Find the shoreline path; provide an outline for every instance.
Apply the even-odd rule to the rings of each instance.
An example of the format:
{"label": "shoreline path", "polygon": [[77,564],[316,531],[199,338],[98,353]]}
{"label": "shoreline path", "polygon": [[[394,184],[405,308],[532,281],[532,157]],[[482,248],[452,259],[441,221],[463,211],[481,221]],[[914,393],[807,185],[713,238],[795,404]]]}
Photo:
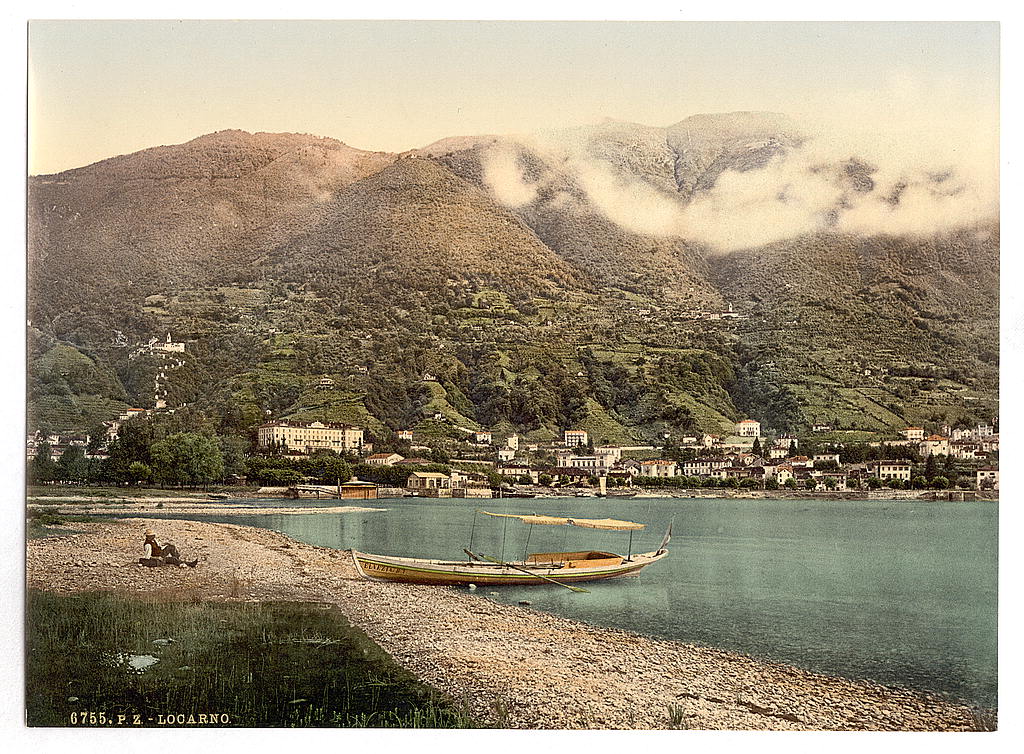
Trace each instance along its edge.
{"label": "shoreline path", "polygon": [[[356,574],[349,552],[304,544],[279,533],[251,527],[160,518],[74,524],[79,533],[28,540],[26,568],[28,587],[63,593],[105,591],[179,599],[324,602],[334,604],[402,665],[426,682],[458,699],[466,699],[476,719],[508,728],[563,729],[664,729],[681,720],[681,727],[700,729],[804,730],[977,730],[976,709],[926,694],[818,674],[733,653],[599,627],[521,607],[497,603],[466,590],[365,581]],[[161,539],[174,542],[186,556],[202,558],[197,569],[145,568],[135,564],[146,527],[157,530]]]}

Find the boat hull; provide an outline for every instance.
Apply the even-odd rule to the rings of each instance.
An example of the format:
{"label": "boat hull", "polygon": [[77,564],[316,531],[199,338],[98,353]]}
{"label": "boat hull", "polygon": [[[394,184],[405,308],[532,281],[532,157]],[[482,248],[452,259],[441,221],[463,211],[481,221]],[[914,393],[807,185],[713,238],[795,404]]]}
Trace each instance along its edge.
{"label": "boat hull", "polygon": [[529,585],[550,584],[549,578],[561,583],[577,583],[610,579],[637,574],[642,569],[666,556],[668,551],[655,552],[633,555],[631,559],[614,558],[620,562],[612,564],[606,558],[589,567],[584,560],[572,560],[561,566],[539,565],[530,562],[514,563],[515,568],[505,565],[467,561],[460,562],[405,558],[364,553],[352,550],[353,560],[360,575],[367,579],[429,585]]}

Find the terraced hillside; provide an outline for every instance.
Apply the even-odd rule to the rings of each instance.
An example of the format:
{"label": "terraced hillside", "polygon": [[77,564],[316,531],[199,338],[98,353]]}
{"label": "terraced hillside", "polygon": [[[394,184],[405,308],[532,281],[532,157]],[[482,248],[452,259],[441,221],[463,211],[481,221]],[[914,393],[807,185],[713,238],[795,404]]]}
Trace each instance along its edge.
{"label": "terraced hillside", "polygon": [[[825,224],[816,232],[728,251],[688,235],[674,219],[726,183],[770,169],[803,143],[798,128],[781,116],[748,113],[692,118],[664,129],[615,122],[532,139],[456,137],[404,155],[360,152],[333,140],[306,136],[224,132],[30,181],[30,424],[56,430],[86,430],[130,404],[153,405],[153,381],[165,365],[156,356],[132,356],[138,345],[169,333],[188,345],[181,365],[166,377],[169,405],[185,406],[223,433],[247,436],[269,416],[356,422],[382,438],[398,427],[416,426],[443,446],[480,427],[544,440],[568,426],[587,428],[597,441],[644,443],[695,431],[725,432],[743,414],[758,417],[771,429],[801,431],[817,421],[883,436],[907,422],[989,419],[997,411],[999,230],[997,217],[939,232],[910,235],[853,234]],[[871,165],[853,160],[820,167],[842,192],[876,193]]]}

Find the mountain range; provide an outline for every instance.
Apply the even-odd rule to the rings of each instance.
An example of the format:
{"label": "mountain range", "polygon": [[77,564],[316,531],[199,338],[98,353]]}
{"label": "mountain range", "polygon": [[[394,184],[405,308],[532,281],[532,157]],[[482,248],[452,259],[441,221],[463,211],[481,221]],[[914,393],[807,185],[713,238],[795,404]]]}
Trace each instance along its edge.
{"label": "mountain range", "polygon": [[[224,433],[247,434],[267,416],[356,422],[380,436],[411,425],[442,444],[480,426],[545,439],[570,426],[589,429],[597,442],[647,442],[698,431],[729,434],[734,420],[751,415],[780,433],[826,422],[851,438],[885,437],[906,424],[988,421],[998,412],[998,211],[979,211],[969,176],[943,166],[890,164],[839,149],[777,113],[697,115],[664,128],[615,121],[532,135],[452,137],[405,153],[367,152],[321,136],[224,131],[99,162],[86,167],[29,179],[29,428],[85,432],[129,405],[189,405]],[[168,334],[187,345],[181,358],[141,345]]]}

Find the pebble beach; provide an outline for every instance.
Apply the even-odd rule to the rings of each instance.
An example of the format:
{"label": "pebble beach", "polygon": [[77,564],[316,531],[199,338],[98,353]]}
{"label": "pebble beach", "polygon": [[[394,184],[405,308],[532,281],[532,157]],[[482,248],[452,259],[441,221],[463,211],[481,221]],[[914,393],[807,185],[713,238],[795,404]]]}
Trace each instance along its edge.
{"label": "pebble beach", "polygon": [[[484,724],[521,729],[634,729],[789,730],[964,731],[979,729],[979,710],[929,694],[818,674],[733,653],[591,625],[491,599],[482,591],[365,581],[356,574],[349,552],[304,544],[276,532],[238,525],[162,519],[132,519],[74,525],[76,532],[28,540],[26,565],[28,587],[67,594],[97,590],[158,598],[236,601],[301,601],[333,604],[408,670],[438,689],[467,702],[474,716]],[[137,565],[144,529],[154,528],[160,541],[172,541],[187,559],[200,558],[197,568],[148,568]]]}

